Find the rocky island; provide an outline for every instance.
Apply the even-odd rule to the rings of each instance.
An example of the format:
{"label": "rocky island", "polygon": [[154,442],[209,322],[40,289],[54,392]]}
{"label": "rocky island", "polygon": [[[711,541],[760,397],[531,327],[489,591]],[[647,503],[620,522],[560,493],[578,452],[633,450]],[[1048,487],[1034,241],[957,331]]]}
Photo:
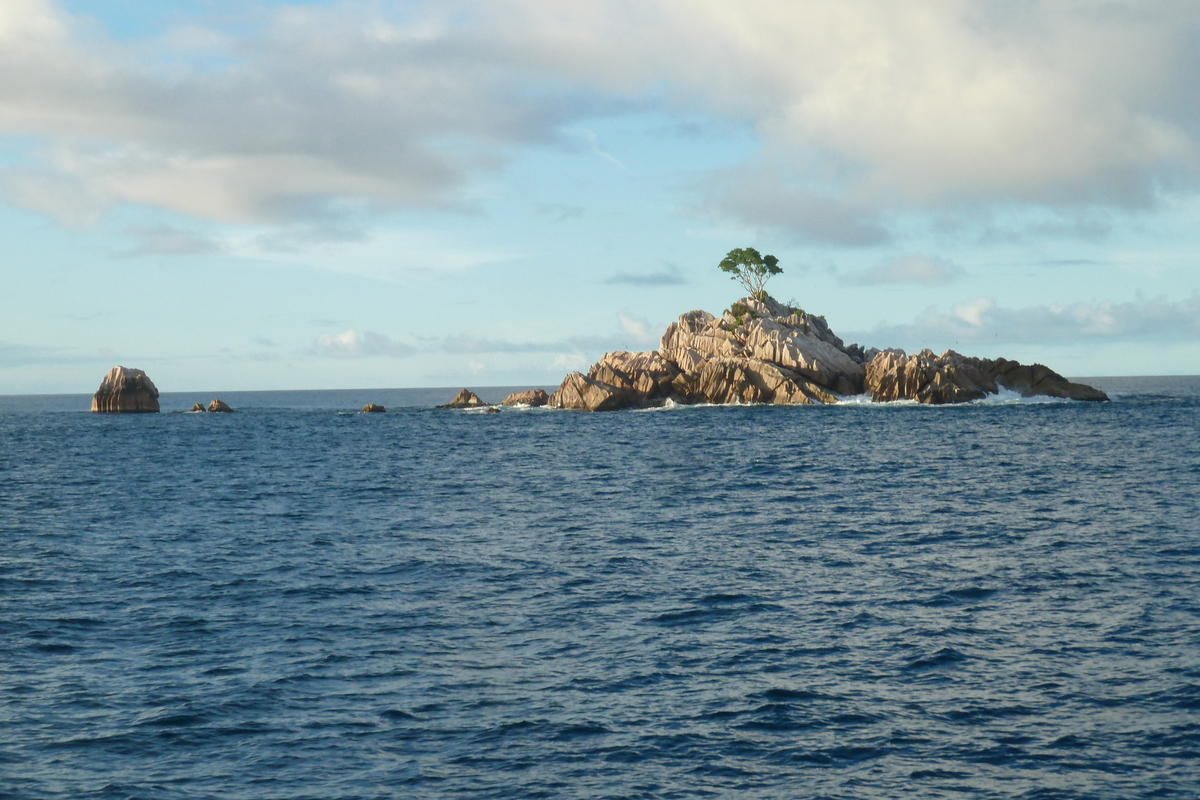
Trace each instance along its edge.
{"label": "rocky island", "polygon": [[1027,366],[1011,360],[973,358],[949,350],[937,356],[929,350],[910,355],[899,349],[866,349],[856,344],[847,345],[829,327],[824,318],[780,303],[762,291],[735,302],[720,318],[701,310],[687,312],[667,328],[657,351],[607,353],[585,373],[571,372],[546,402],[552,408],[598,411],[657,406],[668,402],[728,404],[833,404],[843,397],[869,393],[875,402],[910,400],[930,404],[957,403],[980,399],[1006,388],[1026,396],[1040,395],[1090,401],[1107,401],[1104,392],[1068,380],[1041,364]]}
{"label": "rocky island", "polygon": [[[652,407],[668,404],[835,404],[842,398],[869,393],[874,402],[910,400],[928,404],[958,403],[981,399],[1004,388],[1028,396],[1038,395],[1088,401],[1108,401],[1104,392],[1068,380],[1041,364],[1026,366],[1012,360],[967,357],[949,349],[939,356],[927,349],[912,355],[895,348],[883,350],[845,343],[830,328],[823,316],[814,316],[795,306],[781,304],[764,291],[767,280],[782,272],[777,258],[748,247],[731,250],[717,266],[750,292],[717,317],[701,309],[685,313],[665,330],[658,351],[607,353],[585,373],[571,372],[552,395],[534,391],[511,395],[501,405],[546,405],[552,408],[597,411]],[[474,407],[484,403],[465,389],[444,408]]]}

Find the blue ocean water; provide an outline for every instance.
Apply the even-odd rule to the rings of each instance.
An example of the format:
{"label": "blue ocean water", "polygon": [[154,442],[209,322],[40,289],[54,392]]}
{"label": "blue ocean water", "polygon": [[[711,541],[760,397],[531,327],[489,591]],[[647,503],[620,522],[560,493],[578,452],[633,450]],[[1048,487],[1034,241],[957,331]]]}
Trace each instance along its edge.
{"label": "blue ocean water", "polygon": [[[238,414],[89,415],[86,397],[0,398],[0,798],[898,798],[1196,798],[1200,784],[1200,378],[1094,380],[1116,397],[1112,404],[1006,400],[937,408],[859,403],[830,407],[697,407],[599,414],[510,409],[498,414],[429,409],[455,392],[219,394]],[[164,411],[212,397],[164,395]],[[387,414],[352,413],[367,401],[389,406]]]}

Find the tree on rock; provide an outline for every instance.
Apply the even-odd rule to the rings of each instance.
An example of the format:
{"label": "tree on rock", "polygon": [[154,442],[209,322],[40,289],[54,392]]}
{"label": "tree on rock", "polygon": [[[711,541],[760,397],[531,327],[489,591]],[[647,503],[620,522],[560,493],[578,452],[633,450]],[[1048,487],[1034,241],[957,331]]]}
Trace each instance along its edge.
{"label": "tree on rock", "polygon": [[781,273],[782,269],[778,265],[778,259],[772,255],[763,256],[753,248],[732,249],[718,265],[721,270],[731,274],[732,278],[740,283],[756,298],[760,300],[765,296],[765,284],[773,276]]}

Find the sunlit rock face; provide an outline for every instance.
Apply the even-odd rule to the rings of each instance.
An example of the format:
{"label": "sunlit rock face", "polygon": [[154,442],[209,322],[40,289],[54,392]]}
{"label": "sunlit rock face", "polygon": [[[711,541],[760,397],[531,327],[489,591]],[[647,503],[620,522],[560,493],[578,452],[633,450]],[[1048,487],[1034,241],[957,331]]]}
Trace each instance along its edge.
{"label": "sunlit rock face", "polygon": [[159,411],[159,392],[154,384],[142,370],[115,365],[106,375],[92,400],[91,411],[109,413],[131,413],[148,412],[153,413]]}
{"label": "sunlit rock face", "polygon": [[630,406],[629,397],[621,388],[573,371],[564,380],[558,389],[550,397],[547,405],[551,408],[587,411],[597,411],[616,410]]}

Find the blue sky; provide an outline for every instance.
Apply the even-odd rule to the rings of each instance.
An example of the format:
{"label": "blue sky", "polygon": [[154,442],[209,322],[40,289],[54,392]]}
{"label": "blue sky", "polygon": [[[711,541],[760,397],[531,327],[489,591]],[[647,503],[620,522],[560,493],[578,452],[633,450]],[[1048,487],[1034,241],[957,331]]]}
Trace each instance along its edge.
{"label": "blue sky", "polygon": [[1039,361],[1072,375],[1200,374],[1200,92],[1200,6],[1170,1],[742,0],[327,2],[4,0],[0,19],[0,393],[91,392],[114,363],[142,368],[166,391],[553,384],[612,349],[652,349],[666,324],[693,307],[719,312],[740,295],[716,265],[730,248],[749,246],[777,255],[784,270],[768,290],[826,318],[847,341]]}

